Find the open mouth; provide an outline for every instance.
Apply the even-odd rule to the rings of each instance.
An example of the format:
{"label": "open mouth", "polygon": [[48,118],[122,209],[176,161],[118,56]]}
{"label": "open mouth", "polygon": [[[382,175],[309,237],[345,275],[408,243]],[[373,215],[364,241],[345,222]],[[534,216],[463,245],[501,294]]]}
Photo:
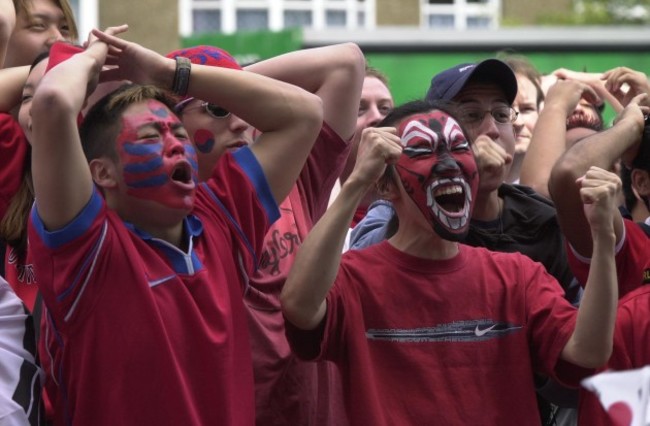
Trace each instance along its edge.
{"label": "open mouth", "polygon": [[427,192],[427,203],[440,222],[444,225],[453,230],[458,230],[466,226],[469,216],[469,208],[471,201],[471,194],[469,186],[465,180],[460,178],[453,178],[451,179],[441,179],[431,184]]}
{"label": "open mouth", "polygon": [[173,169],[171,175],[171,180],[177,182],[185,184],[191,184],[193,179],[192,178],[192,170],[190,164],[187,162],[179,162]]}

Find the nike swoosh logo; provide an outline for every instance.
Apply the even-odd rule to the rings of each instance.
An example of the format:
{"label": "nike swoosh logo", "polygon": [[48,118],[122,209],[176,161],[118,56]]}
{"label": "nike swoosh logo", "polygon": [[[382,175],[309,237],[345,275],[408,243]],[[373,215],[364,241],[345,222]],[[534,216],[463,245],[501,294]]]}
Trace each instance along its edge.
{"label": "nike swoosh logo", "polygon": [[493,325],[483,330],[480,330],[478,324],[476,327],[474,331],[475,335],[478,337],[480,337],[484,335],[496,327],[496,324]]}

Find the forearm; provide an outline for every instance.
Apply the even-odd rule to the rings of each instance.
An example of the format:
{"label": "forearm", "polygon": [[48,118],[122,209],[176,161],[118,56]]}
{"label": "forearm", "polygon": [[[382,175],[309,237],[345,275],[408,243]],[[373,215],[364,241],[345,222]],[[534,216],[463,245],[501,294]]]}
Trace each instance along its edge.
{"label": "forearm", "polygon": [[615,234],[612,230],[599,236],[593,236],[593,253],[587,283],[578,313],[575,329],[562,353],[562,358],[575,364],[589,368],[597,368],[606,363],[612,353],[614,327],[618,300],[618,288],[615,261]]}
{"label": "forearm", "polygon": [[7,50],[8,43],[14,28],[16,19],[15,10],[13,0],[0,0],[0,68],[4,67],[4,62]]}
{"label": "forearm", "polygon": [[9,112],[20,103],[23,88],[29,73],[29,66],[23,66],[21,67],[14,67],[2,69],[0,71],[0,111],[5,112]]}
{"label": "forearm", "polygon": [[553,166],[566,149],[566,111],[561,107],[554,105],[547,105],[542,111],[535,126],[531,141],[523,162],[520,178],[520,184],[529,186],[542,195],[549,197],[548,182]]}
{"label": "forearm", "polygon": [[298,86],[312,93],[316,93],[328,79],[332,73],[341,70],[350,69],[355,66],[360,53],[358,46],[352,43],[334,45],[309,49],[304,49],[284,54],[247,66],[246,70]]}
{"label": "forearm", "polygon": [[31,113],[33,121],[32,154],[32,169],[36,202],[39,215],[49,230],[59,229],[71,221],[89,200],[92,192],[92,180],[86,159],[80,144],[77,123],[77,116],[81,108],[85,97],[87,85],[99,65],[96,60],[83,54],[78,54],[50,70],[43,78],[33,97]]}
{"label": "forearm", "polygon": [[281,296],[283,313],[287,319],[297,327],[305,330],[314,329],[322,320],[326,312],[325,298],[335,279],[339,269],[343,245],[352,219],[357,206],[367,191],[368,187],[355,180],[348,180],[343,186],[339,195],[309,234],[300,249],[283,288]]}

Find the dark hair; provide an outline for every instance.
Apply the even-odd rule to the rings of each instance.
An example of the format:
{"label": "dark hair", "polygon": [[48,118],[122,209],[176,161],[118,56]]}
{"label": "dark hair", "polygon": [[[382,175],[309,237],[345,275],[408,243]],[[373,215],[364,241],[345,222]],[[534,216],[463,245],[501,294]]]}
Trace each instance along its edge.
{"label": "dark hair", "polygon": [[42,61],[47,58],[49,58],[50,53],[49,49],[45,51],[40,53],[39,53],[33,61],[30,67],[29,72],[31,73],[32,70]]}
{"label": "dark hair", "polygon": [[115,141],[121,129],[121,118],[125,110],[130,106],[150,99],[159,101],[169,108],[173,113],[174,109],[174,102],[172,98],[160,89],[154,86],[131,84],[127,84],[104,96],[89,110],[80,127],[80,136],[84,153],[88,161],[105,156],[117,162],[118,158]]}
{"label": "dark hair", "polygon": [[639,148],[639,150],[636,156],[632,162],[632,168],[636,168],[650,172],[650,119],[646,118],[641,142]]}

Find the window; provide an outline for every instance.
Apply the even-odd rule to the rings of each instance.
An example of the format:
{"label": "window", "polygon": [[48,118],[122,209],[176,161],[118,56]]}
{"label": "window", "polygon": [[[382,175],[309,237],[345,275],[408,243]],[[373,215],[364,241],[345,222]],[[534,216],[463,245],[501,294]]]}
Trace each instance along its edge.
{"label": "window", "polygon": [[204,33],[221,32],[221,10],[194,10],[192,14],[193,16],[193,33]]}
{"label": "window", "polygon": [[318,29],[337,28],[374,28],[376,0],[217,0],[179,0],[180,8],[181,35],[186,36],[196,32],[217,31],[229,34],[239,30],[257,30],[262,29],[279,30],[290,27],[301,27]]}
{"label": "window", "polygon": [[326,12],[326,25],[328,28],[341,27],[346,27],[347,16],[345,12],[346,11],[330,10]]}
{"label": "window", "polygon": [[312,15],[310,11],[294,10],[284,10],[284,26],[288,28],[291,27],[307,27],[311,26],[312,22]]}
{"label": "window", "polygon": [[238,30],[260,30],[269,28],[269,22],[268,11],[256,9],[244,9],[236,11],[236,22]]}
{"label": "window", "polygon": [[429,15],[428,19],[430,28],[446,28],[444,29],[454,28],[455,19],[453,15]]}
{"label": "window", "polygon": [[492,20],[488,17],[480,17],[476,16],[478,17],[468,17],[467,20],[467,28],[476,29],[485,29],[490,28]]}

